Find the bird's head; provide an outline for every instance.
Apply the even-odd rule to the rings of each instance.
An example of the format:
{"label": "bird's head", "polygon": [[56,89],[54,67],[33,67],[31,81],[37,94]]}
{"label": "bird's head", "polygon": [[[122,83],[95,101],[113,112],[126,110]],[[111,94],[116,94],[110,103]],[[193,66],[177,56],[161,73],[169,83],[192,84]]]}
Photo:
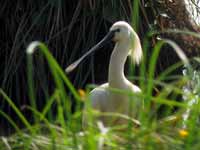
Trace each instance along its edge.
{"label": "bird's head", "polygon": [[135,63],[138,64],[139,64],[142,58],[142,50],[140,40],[137,34],[133,29],[127,22],[123,21],[119,21],[115,23],[114,23],[110,29],[110,32],[114,32],[112,40],[117,43],[118,42],[129,41],[125,43],[128,43],[129,47],[129,54],[132,58]]}
{"label": "bird's head", "polygon": [[123,21],[119,21],[115,23],[114,23],[110,29],[110,32],[114,32],[113,39],[114,42],[119,42],[124,40],[128,40],[130,39],[130,35],[132,31],[133,30],[129,24]]}
{"label": "bird's head", "polygon": [[129,53],[135,63],[137,64],[141,61],[142,55],[142,50],[139,38],[135,31],[133,29],[127,22],[123,21],[119,21],[115,23],[114,23],[110,29],[109,33],[97,44],[86,53],[80,58],[65,69],[66,72],[70,72],[75,69],[78,65],[83,60],[93,52],[97,50],[112,40],[112,41],[116,42],[125,41],[123,40],[128,41],[129,51]]}

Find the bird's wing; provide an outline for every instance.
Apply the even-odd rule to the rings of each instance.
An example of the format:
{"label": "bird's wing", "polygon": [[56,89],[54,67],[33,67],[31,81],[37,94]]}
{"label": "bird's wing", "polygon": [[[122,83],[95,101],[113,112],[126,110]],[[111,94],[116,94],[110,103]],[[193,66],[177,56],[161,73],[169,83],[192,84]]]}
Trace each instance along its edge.
{"label": "bird's wing", "polygon": [[88,114],[86,112],[88,108],[86,107],[88,106],[95,110],[102,112],[104,111],[103,109],[106,104],[106,100],[108,96],[108,84],[104,84],[92,90],[89,95],[89,105],[86,104],[84,109],[83,118],[83,127],[87,127],[88,123]]}
{"label": "bird's wing", "polygon": [[98,87],[91,91],[90,95],[90,99],[92,108],[100,111],[105,111],[103,110],[104,106],[105,104],[106,106],[106,102],[108,98],[108,84],[106,83]]}

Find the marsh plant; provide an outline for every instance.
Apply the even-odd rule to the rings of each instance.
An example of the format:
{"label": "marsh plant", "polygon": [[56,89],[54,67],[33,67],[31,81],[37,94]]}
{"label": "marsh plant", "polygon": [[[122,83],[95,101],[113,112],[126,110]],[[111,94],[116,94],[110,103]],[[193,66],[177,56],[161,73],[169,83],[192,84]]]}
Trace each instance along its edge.
{"label": "marsh plant", "polygon": [[[159,32],[153,28],[141,38],[143,53],[144,53],[141,65],[135,69],[130,60],[129,66],[128,77],[131,81],[135,81],[143,92],[137,96],[144,99],[144,109],[138,110],[138,118],[132,118],[122,115],[113,113],[105,114],[93,110],[88,107],[88,111],[90,118],[88,121],[89,127],[84,129],[82,123],[83,106],[88,104],[89,92],[97,85],[87,84],[82,90],[76,87],[82,87],[86,82],[89,75],[91,75],[91,83],[94,83],[96,74],[94,74],[94,55],[89,59],[89,63],[82,64],[82,67],[78,68],[72,83],[70,76],[64,72],[65,65],[69,64],[75,60],[98,40],[96,38],[101,33],[100,26],[103,26],[107,32],[109,27],[104,23],[119,20],[129,20],[137,32],[140,24],[139,15],[139,5],[138,1],[134,1],[132,14],[128,11],[123,11],[133,6],[126,1],[128,5],[123,5],[122,1],[101,1],[104,7],[97,7],[94,9],[95,3],[100,4],[100,1],[89,1],[90,11],[84,9],[82,1],[78,3],[69,26],[68,27],[62,19],[63,15],[67,14],[66,9],[60,6],[69,1],[57,1],[51,0],[40,10],[39,16],[36,12],[37,8],[40,8],[40,1],[35,1],[35,5],[29,2],[27,8],[38,5],[26,15],[19,2],[16,8],[16,12],[22,12],[19,14],[15,14],[17,19],[21,14],[24,18],[20,23],[17,34],[14,31],[12,37],[15,41],[11,49],[12,52],[1,67],[8,66],[4,70],[3,85],[0,90],[1,100],[4,104],[8,105],[14,116],[6,111],[0,110],[0,116],[6,120],[2,125],[7,124],[12,129],[12,133],[0,137],[0,149],[17,150],[25,149],[36,150],[40,149],[45,150],[54,149],[65,150],[80,150],[113,149],[125,150],[140,149],[175,149],[180,150],[185,149],[192,150],[196,150],[200,148],[200,132],[198,122],[200,108],[199,99],[199,94],[200,74],[198,69],[185,55],[178,45],[173,41],[166,39],[158,38]],[[170,66],[160,73],[156,75],[156,66],[161,49],[164,45],[168,45],[167,50],[176,52],[180,59],[179,62]],[[95,117],[102,115],[121,117],[128,120],[128,123],[123,126],[116,125],[106,128],[99,121],[95,121]],[[5,89],[10,89],[11,84],[23,86],[14,90],[18,100],[12,99]],[[198,34],[186,31],[174,30],[169,30],[168,33],[187,34],[200,38]],[[43,42],[30,42],[37,39],[47,39]],[[183,70],[183,74],[173,74],[177,70]],[[153,37],[157,37],[153,45],[150,40]],[[32,44],[32,49],[25,51],[30,43]],[[20,102],[24,100],[24,96],[27,102],[21,106]],[[103,13],[103,17],[98,20],[99,12]],[[198,67],[199,59],[195,57],[195,63]],[[46,81],[50,79],[54,82],[51,85]],[[76,35],[76,38],[71,43],[70,39]],[[78,28],[75,33],[74,29],[78,23]],[[105,75],[107,73],[104,64],[103,66]],[[10,6],[6,0],[4,6]],[[104,51],[108,58],[109,51]],[[122,91],[112,89],[116,92],[122,93]],[[29,27],[28,22],[34,23]],[[83,73],[84,68],[88,70]],[[120,11],[118,11],[118,6],[120,6]],[[87,32],[88,27],[91,32]],[[30,114],[25,114],[24,110]],[[45,28],[44,32],[40,31]],[[64,52],[60,51],[64,48]],[[125,92],[122,94],[130,94]],[[27,99],[24,95],[28,95]],[[43,104],[38,107],[41,102]],[[132,18],[131,21],[127,18]],[[90,19],[86,18],[88,15]]]}

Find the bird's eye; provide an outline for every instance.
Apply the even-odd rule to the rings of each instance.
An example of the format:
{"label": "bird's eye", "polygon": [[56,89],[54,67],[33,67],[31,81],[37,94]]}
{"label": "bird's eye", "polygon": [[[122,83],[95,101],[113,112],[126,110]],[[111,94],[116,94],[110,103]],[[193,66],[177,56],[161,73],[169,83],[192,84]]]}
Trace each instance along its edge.
{"label": "bird's eye", "polygon": [[120,29],[118,28],[111,31],[115,32],[113,33],[120,32]]}
{"label": "bird's eye", "polygon": [[119,28],[114,31],[116,32],[120,32],[120,29]]}

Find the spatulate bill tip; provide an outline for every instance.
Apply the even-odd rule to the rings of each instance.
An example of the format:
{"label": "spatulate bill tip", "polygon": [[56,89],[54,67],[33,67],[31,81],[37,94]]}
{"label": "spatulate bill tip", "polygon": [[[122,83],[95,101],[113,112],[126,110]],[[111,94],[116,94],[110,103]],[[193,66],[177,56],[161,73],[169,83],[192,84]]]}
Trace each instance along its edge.
{"label": "spatulate bill tip", "polygon": [[72,72],[75,68],[75,66],[73,65],[71,65],[69,66],[65,69],[66,74],[67,73],[68,73]]}

